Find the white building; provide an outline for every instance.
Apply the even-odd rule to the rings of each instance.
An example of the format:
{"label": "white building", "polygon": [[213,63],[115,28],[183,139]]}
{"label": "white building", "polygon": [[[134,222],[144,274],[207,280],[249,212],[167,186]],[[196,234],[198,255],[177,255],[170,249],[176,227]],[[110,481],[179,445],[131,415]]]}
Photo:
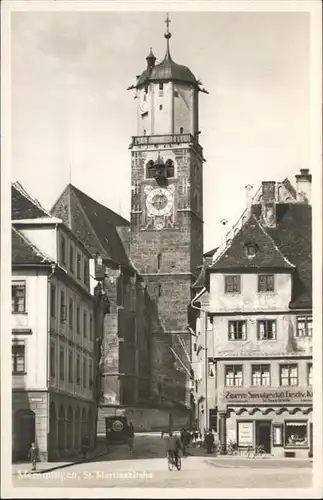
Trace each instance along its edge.
{"label": "white building", "polygon": [[12,187],[12,377],[13,399],[13,459],[24,459],[32,441],[36,441],[42,461],[59,456],[66,456],[79,452],[82,436],[87,433],[93,440],[95,429],[94,377],[94,298],[89,292],[89,253],[77,237],[58,219],[52,217],[16,183]]}

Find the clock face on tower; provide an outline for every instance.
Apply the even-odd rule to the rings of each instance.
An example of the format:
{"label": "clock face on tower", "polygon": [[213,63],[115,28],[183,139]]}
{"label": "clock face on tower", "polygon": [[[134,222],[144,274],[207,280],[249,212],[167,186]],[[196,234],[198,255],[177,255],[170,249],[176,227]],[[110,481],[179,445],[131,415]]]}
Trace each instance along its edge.
{"label": "clock face on tower", "polygon": [[168,189],[164,188],[155,188],[150,191],[147,196],[146,201],[146,205],[148,214],[153,216],[157,216],[168,215],[171,213],[173,206],[173,195]]}

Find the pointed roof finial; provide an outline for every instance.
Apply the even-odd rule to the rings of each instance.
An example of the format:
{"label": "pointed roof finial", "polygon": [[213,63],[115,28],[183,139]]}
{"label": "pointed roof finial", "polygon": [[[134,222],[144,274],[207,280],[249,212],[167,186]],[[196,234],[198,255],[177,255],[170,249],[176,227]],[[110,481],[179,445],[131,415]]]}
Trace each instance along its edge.
{"label": "pointed roof finial", "polygon": [[171,34],[169,30],[169,25],[171,21],[169,17],[169,16],[168,12],[166,18],[165,22],[166,26],[166,31],[165,35],[164,35],[167,41],[167,51],[166,56],[167,54],[170,58],[169,43],[169,39],[171,38]]}

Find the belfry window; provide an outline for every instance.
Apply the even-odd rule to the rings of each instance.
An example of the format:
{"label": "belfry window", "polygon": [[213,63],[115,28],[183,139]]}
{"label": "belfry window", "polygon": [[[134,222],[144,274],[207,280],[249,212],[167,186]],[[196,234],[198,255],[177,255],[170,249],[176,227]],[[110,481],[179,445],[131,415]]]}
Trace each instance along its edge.
{"label": "belfry window", "polygon": [[163,83],[159,83],[159,97],[163,97],[164,95],[164,87]]}
{"label": "belfry window", "polygon": [[166,166],[167,178],[171,178],[174,177],[175,173],[175,167],[174,162],[170,159],[166,161]]}
{"label": "belfry window", "polygon": [[153,161],[151,160],[147,163],[146,170],[146,178],[154,178],[155,176],[155,166]]}

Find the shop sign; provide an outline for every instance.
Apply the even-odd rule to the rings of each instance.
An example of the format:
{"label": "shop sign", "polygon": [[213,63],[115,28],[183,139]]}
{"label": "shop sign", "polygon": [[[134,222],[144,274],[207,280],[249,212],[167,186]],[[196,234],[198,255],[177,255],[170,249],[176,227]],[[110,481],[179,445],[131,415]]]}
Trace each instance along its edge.
{"label": "shop sign", "polygon": [[253,446],[253,422],[238,422],[238,445],[241,446]]}
{"label": "shop sign", "polygon": [[284,390],[280,389],[276,389],[258,390],[260,389],[240,391],[233,389],[228,389],[223,392],[223,398],[227,403],[244,404],[251,404],[257,403],[257,404],[280,403],[312,403],[313,393],[311,389],[293,389],[289,388]]}

